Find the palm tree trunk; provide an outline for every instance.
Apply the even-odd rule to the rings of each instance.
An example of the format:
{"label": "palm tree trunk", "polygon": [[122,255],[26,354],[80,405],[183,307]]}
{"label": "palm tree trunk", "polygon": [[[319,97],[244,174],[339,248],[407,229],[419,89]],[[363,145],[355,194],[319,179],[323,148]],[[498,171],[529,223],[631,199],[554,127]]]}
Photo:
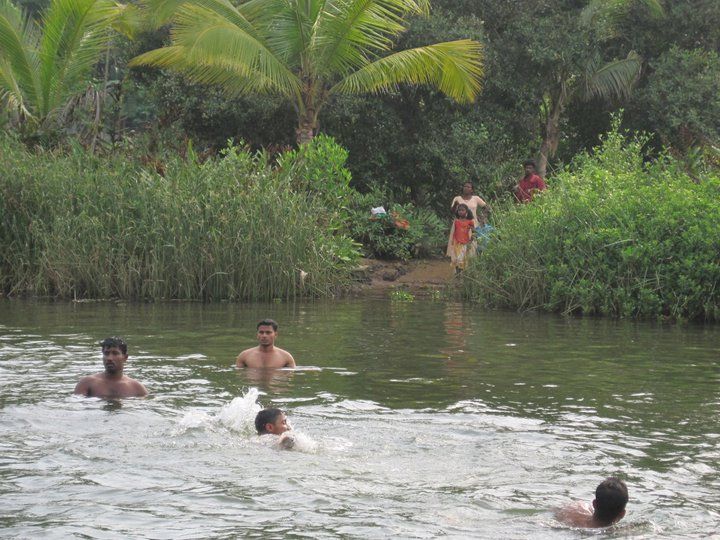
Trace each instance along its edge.
{"label": "palm tree trunk", "polygon": [[313,119],[301,118],[299,121],[298,127],[296,129],[296,142],[298,146],[308,143],[312,140],[315,134],[316,128],[316,123]]}

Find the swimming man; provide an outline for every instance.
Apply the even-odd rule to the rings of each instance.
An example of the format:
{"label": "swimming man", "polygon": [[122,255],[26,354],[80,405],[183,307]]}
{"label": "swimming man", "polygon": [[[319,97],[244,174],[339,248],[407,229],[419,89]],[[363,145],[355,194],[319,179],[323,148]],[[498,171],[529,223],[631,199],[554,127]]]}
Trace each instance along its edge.
{"label": "swimming man", "polygon": [[255,421],[255,425],[258,435],[272,434],[280,436],[278,443],[282,448],[289,449],[293,448],[295,442],[294,438],[290,432],[291,428],[288,423],[286,415],[282,410],[275,408],[268,408],[260,411],[256,416]]}
{"label": "swimming man", "polygon": [[127,346],[124,340],[118,337],[110,337],[100,342],[105,371],[84,377],[79,381],[75,388],[74,393],[90,397],[111,398],[140,397],[148,395],[148,391],[142,383],[123,374],[125,364],[128,358],[127,351]]}
{"label": "swimming man", "polygon": [[598,485],[595,492],[595,498],[592,502],[592,508],[583,503],[574,503],[556,511],[555,516],[558,520],[573,527],[596,528],[609,526],[621,520],[625,515],[625,509],[628,499],[628,492],[625,482],[615,477],[609,477]]}
{"label": "swimming man", "polygon": [[278,323],[271,319],[265,319],[257,323],[257,338],[260,345],[243,351],[237,356],[236,363],[236,367],[261,368],[271,368],[275,369],[289,367],[296,367],[295,361],[292,355],[288,352],[278,347],[273,346],[278,334]]}

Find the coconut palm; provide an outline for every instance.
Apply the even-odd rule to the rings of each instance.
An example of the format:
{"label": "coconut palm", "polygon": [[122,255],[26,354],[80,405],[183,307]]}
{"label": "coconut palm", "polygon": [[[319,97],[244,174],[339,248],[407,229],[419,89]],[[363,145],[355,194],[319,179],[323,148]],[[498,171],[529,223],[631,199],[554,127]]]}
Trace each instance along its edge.
{"label": "coconut palm", "polygon": [[426,14],[429,9],[429,0],[251,0],[235,6],[228,0],[147,0],[149,9],[160,24],[168,20],[172,22],[171,45],[142,54],[131,61],[131,65],[147,65],[179,71],[198,82],[220,85],[232,95],[263,92],[280,94],[292,103],[297,115],[297,143],[301,144],[310,140],[318,130],[318,115],[323,107],[334,94],[377,93],[391,91],[402,83],[431,85],[459,102],[472,102],[479,92],[482,69],[480,44],[469,39],[447,42],[391,53],[395,38],[406,29],[406,17]]}
{"label": "coconut palm", "polygon": [[41,129],[60,117],[64,107],[80,94],[90,95],[90,75],[100,56],[106,50],[112,24],[121,24],[127,12],[126,7],[109,0],[53,0],[39,24],[27,17],[8,0],[0,0],[0,104],[4,103],[8,110],[10,121],[26,131]]}
{"label": "coconut palm", "polygon": [[619,101],[628,97],[641,74],[643,59],[632,50],[624,57],[607,62],[603,60],[603,43],[613,38],[617,38],[623,19],[634,4],[641,2],[651,16],[657,17],[663,14],[662,4],[657,0],[591,0],[579,13],[574,31],[583,43],[571,54],[566,55],[570,61],[556,61],[547,76],[548,86],[544,107],[544,135],[539,154],[538,173],[545,175],[548,161],[557,151],[561,135],[561,119],[566,108],[572,100],[588,100],[598,98],[605,101]]}

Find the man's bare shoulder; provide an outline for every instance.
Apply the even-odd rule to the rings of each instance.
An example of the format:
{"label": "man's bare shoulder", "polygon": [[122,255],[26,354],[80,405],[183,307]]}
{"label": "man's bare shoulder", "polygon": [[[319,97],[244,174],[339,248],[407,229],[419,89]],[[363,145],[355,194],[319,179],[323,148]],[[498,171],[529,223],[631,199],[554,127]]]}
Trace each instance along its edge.
{"label": "man's bare shoulder", "polygon": [[101,380],[102,372],[82,377],[77,383],[73,393],[78,394],[89,395],[90,392],[94,384],[96,384]]}
{"label": "man's bare shoulder", "polygon": [[591,527],[595,527],[592,509],[588,507],[585,503],[579,502],[574,502],[555,510],[554,515],[557,520],[567,525],[574,527],[582,527],[586,528]]}
{"label": "man's bare shoulder", "polygon": [[275,350],[280,353],[280,357],[285,361],[285,367],[296,367],[296,363],[292,354],[285,350],[276,347]]}
{"label": "man's bare shoulder", "polygon": [[239,353],[236,359],[236,367],[247,367],[247,361],[255,356],[258,352],[259,346],[246,349]]}
{"label": "man's bare shoulder", "polygon": [[148,395],[148,391],[146,387],[140,382],[134,379],[127,377],[128,381],[127,381],[129,389],[128,396],[126,397],[143,397]]}

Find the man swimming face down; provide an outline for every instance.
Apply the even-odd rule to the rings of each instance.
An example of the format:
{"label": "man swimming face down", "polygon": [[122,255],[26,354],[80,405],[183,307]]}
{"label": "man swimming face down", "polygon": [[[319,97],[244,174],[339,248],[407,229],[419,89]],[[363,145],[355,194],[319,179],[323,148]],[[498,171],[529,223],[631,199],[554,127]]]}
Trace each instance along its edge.
{"label": "man swimming face down", "polygon": [[256,416],[255,423],[256,430],[259,435],[270,434],[280,435],[290,430],[285,413],[282,410],[275,408],[262,409]]}
{"label": "man swimming face down", "polygon": [[595,491],[595,498],[592,502],[592,507],[578,502],[570,504],[556,510],[555,515],[558,520],[566,524],[574,527],[593,528],[606,527],[620,521],[625,515],[625,509],[628,499],[627,487],[623,481],[615,477],[609,477],[598,485]]}

